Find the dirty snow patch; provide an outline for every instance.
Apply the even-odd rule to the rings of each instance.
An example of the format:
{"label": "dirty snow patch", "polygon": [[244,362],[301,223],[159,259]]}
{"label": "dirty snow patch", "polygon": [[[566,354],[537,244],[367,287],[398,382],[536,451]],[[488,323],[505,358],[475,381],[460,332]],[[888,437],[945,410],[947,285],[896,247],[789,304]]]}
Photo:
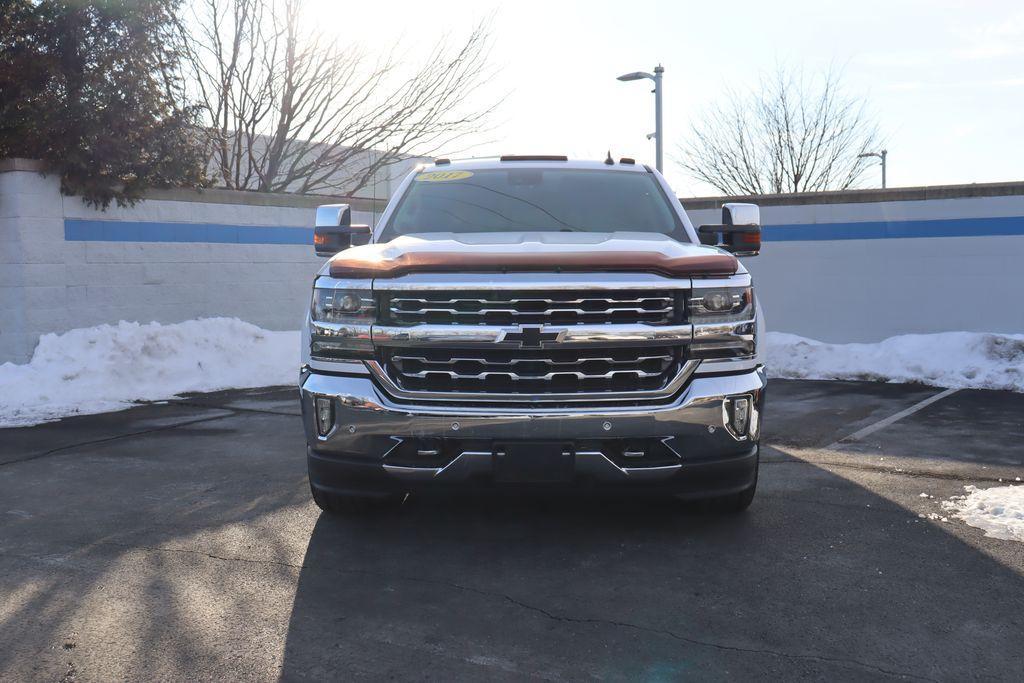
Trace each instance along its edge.
{"label": "dirty snow patch", "polygon": [[980,489],[974,486],[965,486],[966,496],[955,496],[941,505],[944,509],[971,526],[984,530],[987,537],[1024,542],[1024,486],[1002,486],[985,489]]}
{"label": "dirty snow patch", "polygon": [[766,336],[767,365],[770,376],[784,378],[863,380],[920,383],[939,387],[996,389],[1024,392],[1024,335],[959,332],[896,336],[876,343],[829,344],[787,333],[769,332]]}
{"label": "dirty snow patch", "polygon": [[292,384],[296,383],[301,350],[298,331],[272,332],[234,318],[210,318],[171,324],[123,322],[42,336],[29,363],[0,365],[0,427],[25,426],[77,414],[90,414],[122,409],[137,401],[169,399],[181,393]]}

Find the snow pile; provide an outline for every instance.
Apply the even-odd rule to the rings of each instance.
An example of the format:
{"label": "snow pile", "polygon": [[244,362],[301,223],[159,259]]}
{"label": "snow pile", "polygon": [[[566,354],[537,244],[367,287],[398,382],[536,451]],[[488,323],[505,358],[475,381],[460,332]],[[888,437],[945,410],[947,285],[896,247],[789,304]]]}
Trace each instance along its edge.
{"label": "snow pile", "polygon": [[986,536],[1000,539],[1020,541],[1024,542],[1024,486],[1002,486],[986,489],[980,489],[974,486],[966,486],[967,495],[955,497],[948,501],[943,501],[943,508],[969,525],[984,530]]}
{"label": "snow pile", "polygon": [[28,425],[75,414],[89,414],[121,409],[135,401],[168,399],[182,393],[289,384],[296,383],[300,356],[299,332],[271,332],[233,318],[210,318],[171,324],[125,322],[42,336],[29,364],[0,364],[0,427]]}
{"label": "snow pile", "polygon": [[770,376],[784,378],[866,380],[893,382],[913,382],[949,388],[974,388],[997,389],[1024,392],[1024,335],[959,332],[896,336],[877,343],[829,344],[786,333],[770,332],[766,335],[767,363]]}
{"label": "snow pile", "polygon": [[[171,324],[125,322],[42,336],[29,364],[0,364],[0,427],[27,425],[76,414],[89,414],[121,409],[137,401],[168,399],[182,393],[291,384],[296,383],[300,354],[300,336],[298,331],[271,332],[233,318],[211,318]],[[1024,392],[1024,336],[958,332],[894,337],[876,344],[830,344],[774,331],[766,337],[768,371],[773,377],[788,378],[874,380],[894,382],[917,382],[944,387],[1006,389]]]}

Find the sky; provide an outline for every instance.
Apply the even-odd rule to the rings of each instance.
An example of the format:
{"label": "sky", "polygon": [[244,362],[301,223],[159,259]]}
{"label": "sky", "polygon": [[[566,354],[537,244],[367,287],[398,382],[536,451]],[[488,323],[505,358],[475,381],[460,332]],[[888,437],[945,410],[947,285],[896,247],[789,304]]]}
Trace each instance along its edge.
{"label": "sky", "polygon": [[[780,64],[813,76],[834,67],[841,69],[844,89],[851,96],[865,98],[888,149],[888,186],[900,186],[1024,180],[1024,3],[1003,1],[903,0],[845,2],[776,0],[772,2],[536,1],[497,2],[452,0],[372,3],[307,0],[309,14],[323,31],[372,50],[395,46],[412,61],[446,35],[455,43],[483,18],[492,16],[491,62],[495,71],[486,89],[476,95],[482,103],[505,97],[487,132],[465,141],[466,155],[512,154],[565,154],[579,159],[630,156],[653,165],[654,145],[645,136],[654,130],[654,103],[649,81],[618,83],[616,75],[664,65],[666,177],[681,196],[718,195],[714,189],[692,178],[672,160],[694,122],[729,90],[747,92]],[[861,187],[880,186],[880,173],[874,168],[862,178]]]}

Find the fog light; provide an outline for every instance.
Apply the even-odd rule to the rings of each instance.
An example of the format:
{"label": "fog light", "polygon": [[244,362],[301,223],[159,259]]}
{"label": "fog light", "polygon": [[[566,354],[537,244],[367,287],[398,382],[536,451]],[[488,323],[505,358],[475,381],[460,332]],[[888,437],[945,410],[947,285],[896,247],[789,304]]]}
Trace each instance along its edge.
{"label": "fog light", "polygon": [[334,421],[334,407],[332,399],[325,397],[315,397],[315,407],[317,426],[318,432],[320,436],[325,436],[331,431]]}
{"label": "fog light", "polygon": [[750,416],[750,399],[747,397],[740,397],[732,399],[732,426],[734,433],[740,436],[746,435]]}

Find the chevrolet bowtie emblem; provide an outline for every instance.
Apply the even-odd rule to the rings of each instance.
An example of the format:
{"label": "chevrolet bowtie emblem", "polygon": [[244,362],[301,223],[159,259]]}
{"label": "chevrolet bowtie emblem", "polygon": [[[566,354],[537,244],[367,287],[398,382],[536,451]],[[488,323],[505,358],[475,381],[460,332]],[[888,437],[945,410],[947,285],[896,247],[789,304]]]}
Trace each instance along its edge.
{"label": "chevrolet bowtie emblem", "polygon": [[503,330],[497,341],[502,342],[519,342],[520,348],[541,348],[548,342],[554,343],[561,342],[568,330],[564,328],[548,328],[542,325],[525,325]]}

